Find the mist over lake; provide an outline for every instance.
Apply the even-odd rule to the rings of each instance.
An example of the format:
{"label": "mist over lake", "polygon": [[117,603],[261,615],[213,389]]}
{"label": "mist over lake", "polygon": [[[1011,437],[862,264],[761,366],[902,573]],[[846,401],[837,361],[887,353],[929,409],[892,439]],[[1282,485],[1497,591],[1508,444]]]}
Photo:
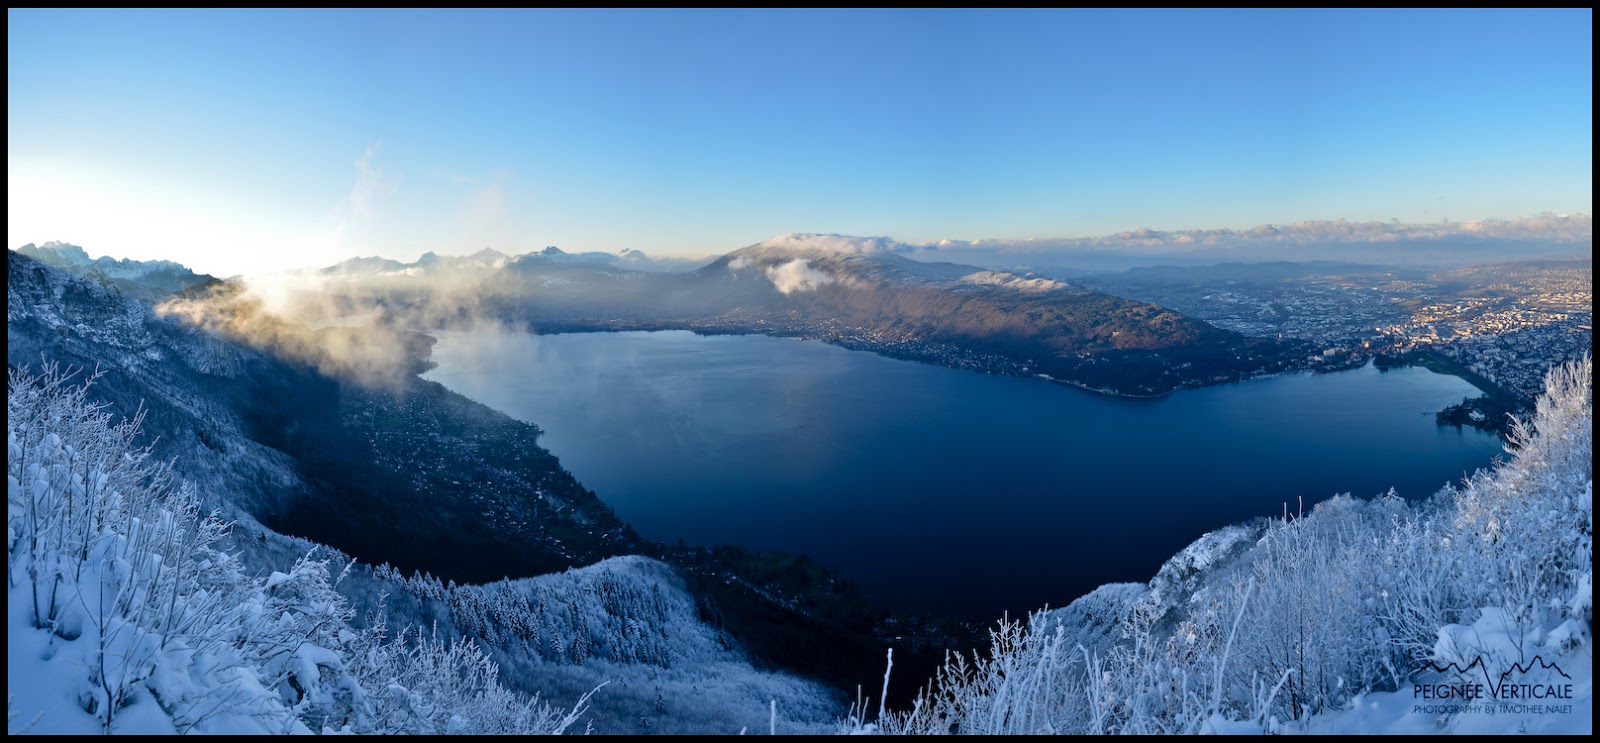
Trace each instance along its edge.
{"label": "mist over lake", "polygon": [[545,430],[541,443],[646,538],[802,552],[840,570],[875,599],[895,608],[932,610],[983,620],[1066,603],[1106,582],[1148,580],[1164,560],[1206,531],[1258,516],[1274,516],[1346,492],[1370,498],[1392,487],[1407,498],[1422,498],[1503,454],[1498,438],[1478,431],[1437,426],[1432,412],[1478,392],[1463,380],[1417,368],[1292,375],[1182,392],[1158,399],[1112,398],[1040,379],[994,376],[893,359],[809,341],[761,336],[701,336],[682,331],[536,335],[516,332],[438,332],[429,379]]}

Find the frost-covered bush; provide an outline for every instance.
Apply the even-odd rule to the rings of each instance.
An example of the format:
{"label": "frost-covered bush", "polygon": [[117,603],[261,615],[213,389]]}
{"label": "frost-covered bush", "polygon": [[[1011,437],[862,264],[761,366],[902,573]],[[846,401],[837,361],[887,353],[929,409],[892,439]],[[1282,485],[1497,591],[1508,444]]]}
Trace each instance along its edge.
{"label": "frost-covered bush", "polygon": [[1538,401],[1533,421],[1515,421],[1508,448],[1514,456],[1513,465],[1471,477],[1454,499],[1449,548],[1464,571],[1475,579],[1463,586],[1468,600],[1479,606],[1501,609],[1510,621],[1547,629],[1570,618],[1588,624],[1593,612],[1588,598],[1593,556],[1592,489],[1592,358],[1555,369],[1547,377],[1546,393]]}
{"label": "frost-covered bush", "polygon": [[[684,643],[671,632],[680,617],[691,615],[693,608],[683,594],[662,589],[666,574],[647,582],[613,570],[608,564],[597,569],[547,577],[536,581],[502,581],[481,586],[459,586],[446,590],[445,596],[456,624],[465,634],[501,648],[513,646],[551,662],[581,664],[592,657],[623,663],[670,667],[675,647]],[[648,569],[624,560],[619,562],[635,570]],[[680,627],[678,634],[697,633],[692,627]],[[430,590],[426,579],[415,581],[423,590]]]}
{"label": "frost-covered bush", "polygon": [[[132,444],[142,417],[114,424],[111,414],[86,399],[93,376],[80,385],[68,384],[71,375],[49,365],[38,378],[13,369],[8,378],[8,568],[13,586],[20,571],[27,576],[22,588],[31,625],[84,648],[87,671],[77,695],[81,706],[109,732],[115,725],[118,712],[140,695],[151,695],[181,728],[192,728],[236,709],[253,707],[265,729],[284,729],[293,719],[250,680],[237,674],[237,649],[224,631],[243,599],[242,575],[234,559],[215,548],[228,529],[214,518],[201,515],[193,492],[173,485],[169,469]],[[197,666],[214,670],[215,688],[200,690],[188,681],[188,671]]]}
{"label": "frost-covered bush", "polygon": [[[1360,691],[1395,684],[1407,671],[1379,618],[1386,573],[1369,558],[1396,516],[1406,512],[1407,504],[1391,493],[1372,501],[1360,501],[1345,495],[1322,502],[1307,516],[1273,522],[1245,558],[1243,568],[1229,579],[1232,589],[1224,593],[1225,612],[1242,616],[1240,638],[1225,682],[1233,689],[1249,688],[1252,675],[1282,680],[1282,690],[1273,700],[1268,717],[1295,719],[1341,706]],[[1254,586],[1247,598],[1243,588],[1247,580]]]}
{"label": "frost-covered bush", "polygon": [[418,628],[392,642],[385,642],[386,627],[379,621],[369,636],[374,642],[355,657],[353,671],[369,694],[364,701],[365,718],[352,729],[356,732],[393,732],[409,734],[502,734],[520,732],[561,732],[576,722],[588,701],[587,693],[571,711],[554,708],[538,699],[515,694],[499,685],[499,668],[472,642],[447,642]]}
{"label": "frost-covered bush", "polygon": [[[380,621],[363,631],[352,626],[353,611],[338,591],[327,560],[308,553],[286,571],[255,577],[222,547],[230,526],[201,512],[194,491],[173,481],[171,469],[134,444],[141,418],[120,422],[87,397],[95,376],[73,385],[73,374],[47,364],[39,375],[13,369],[8,377],[8,597],[14,613],[25,613],[24,631],[43,635],[53,667],[69,669],[78,705],[106,732],[119,732],[119,715],[134,705],[159,709],[160,729],[176,732],[559,733],[574,723],[585,707],[587,694],[568,712],[502,688],[496,667],[471,642],[451,642],[413,631],[391,639]],[[44,710],[34,729],[43,732],[74,729],[58,710]]]}
{"label": "frost-covered bush", "polygon": [[[880,708],[876,724],[885,732],[903,734],[935,734],[978,731],[995,734],[1037,734],[1083,732],[1076,727],[1086,716],[1090,702],[1084,696],[1082,650],[1068,641],[1065,627],[1051,622],[1044,612],[1032,614],[1026,622],[1006,620],[990,633],[991,651],[987,657],[968,657],[958,653],[951,654],[933,682],[933,690],[922,692],[908,713],[888,715]],[[859,713],[851,724],[862,727]]]}

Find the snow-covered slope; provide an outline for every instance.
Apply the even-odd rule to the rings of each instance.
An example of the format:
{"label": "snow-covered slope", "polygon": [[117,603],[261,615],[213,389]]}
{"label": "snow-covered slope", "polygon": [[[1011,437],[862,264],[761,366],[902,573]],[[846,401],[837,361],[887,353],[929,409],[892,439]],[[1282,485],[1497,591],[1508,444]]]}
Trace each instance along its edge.
{"label": "snow-covered slope", "polygon": [[779,733],[824,732],[842,712],[834,693],[818,684],[783,673],[752,668],[727,633],[701,620],[701,608],[674,568],[653,559],[627,555],[564,573],[445,590],[443,596],[460,631],[492,648],[496,659],[515,677],[544,680],[548,695],[563,699],[607,681],[611,682],[590,701],[595,732],[612,734],[651,733],[737,733],[743,729],[767,731],[773,702],[777,705]]}
{"label": "snow-covered slope", "polygon": [[163,320],[145,303],[111,285],[76,275],[13,252],[8,254],[7,354],[9,367],[36,367],[45,360],[105,373],[96,383],[96,399],[112,404],[125,417],[142,408],[159,458],[173,461],[198,491],[207,508],[224,508],[254,515],[276,507],[305,491],[292,459],[253,440],[231,400],[293,375],[294,370],[263,352]]}
{"label": "snow-covered slope", "polygon": [[13,370],[8,382],[8,732],[81,733],[285,733],[319,731],[382,733],[560,733],[584,711],[581,697],[573,711],[559,711],[500,687],[496,669],[473,644],[431,635],[390,637],[381,619],[359,628],[351,622],[356,612],[336,590],[327,559],[302,558],[283,573],[246,565],[225,549],[229,525],[201,512],[198,497],[145,449],[137,448],[138,421],[119,422],[88,399],[89,386],[48,365],[38,376]]}

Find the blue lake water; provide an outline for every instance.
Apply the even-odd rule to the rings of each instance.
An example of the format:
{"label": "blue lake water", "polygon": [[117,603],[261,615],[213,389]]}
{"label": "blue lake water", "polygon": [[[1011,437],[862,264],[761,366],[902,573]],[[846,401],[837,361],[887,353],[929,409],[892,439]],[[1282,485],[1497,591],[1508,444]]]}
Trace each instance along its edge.
{"label": "blue lake water", "polygon": [[993,376],[886,358],[816,342],[760,336],[699,336],[683,331],[547,335],[485,332],[438,332],[431,380],[545,430],[542,444],[646,538],[802,552],[840,570],[874,598],[895,608],[932,610],[983,620],[1066,603],[1106,581],[1147,581],[1166,558],[1211,528],[1310,504],[1342,492],[1371,497],[1393,486],[1405,497],[1424,497],[1503,453],[1495,436],[1436,425],[1432,412],[1478,391],[1460,379],[1416,368],[1293,375],[1181,392],[1156,400],[1115,399],[1043,380]]}

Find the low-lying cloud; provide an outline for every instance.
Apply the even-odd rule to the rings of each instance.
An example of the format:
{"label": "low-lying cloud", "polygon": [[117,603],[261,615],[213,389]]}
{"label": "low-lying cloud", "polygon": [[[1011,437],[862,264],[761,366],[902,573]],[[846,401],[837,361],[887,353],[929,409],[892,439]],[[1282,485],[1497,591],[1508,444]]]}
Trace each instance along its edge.
{"label": "low-lying cloud", "polygon": [[836,279],[829,274],[811,267],[810,263],[805,259],[796,258],[783,263],[767,267],[765,273],[779,291],[786,295],[795,292],[815,290],[826,284],[833,283]]}
{"label": "low-lying cloud", "polygon": [[914,247],[887,237],[858,237],[835,234],[801,233],[784,233],[776,236],[760,244],[763,247],[788,250],[811,251],[843,255],[868,255],[887,252],[903,252]]}
{"label": "low-lying cloud", "polygon": [[389,323],[375,322],[359,327],[331,326],[315,332],[304,324],[288,320],[267,309],[261,298],[236,285],[223,285],[197,297],[175,297],[156,306],[156,312],[180,322],[294,362],[311,365],[324,374],[375,388],[394,388],[425,367],[430,344],[425,336],[403,330]]}
{"label": "low-lying cloud", "polygon": [[206,289],[172,297],[156,306],[155,311],[183,323],[297,363],[311,365],[324,374],[373,388],[397,388],[428,367],[431,342],[419,329],[475,330],[490,325],[501,325],[483,305],[481,278],[464,273],[438,272],[410,275],[402,271],[379,270],[359,277],[311,269],[241,277]]}

